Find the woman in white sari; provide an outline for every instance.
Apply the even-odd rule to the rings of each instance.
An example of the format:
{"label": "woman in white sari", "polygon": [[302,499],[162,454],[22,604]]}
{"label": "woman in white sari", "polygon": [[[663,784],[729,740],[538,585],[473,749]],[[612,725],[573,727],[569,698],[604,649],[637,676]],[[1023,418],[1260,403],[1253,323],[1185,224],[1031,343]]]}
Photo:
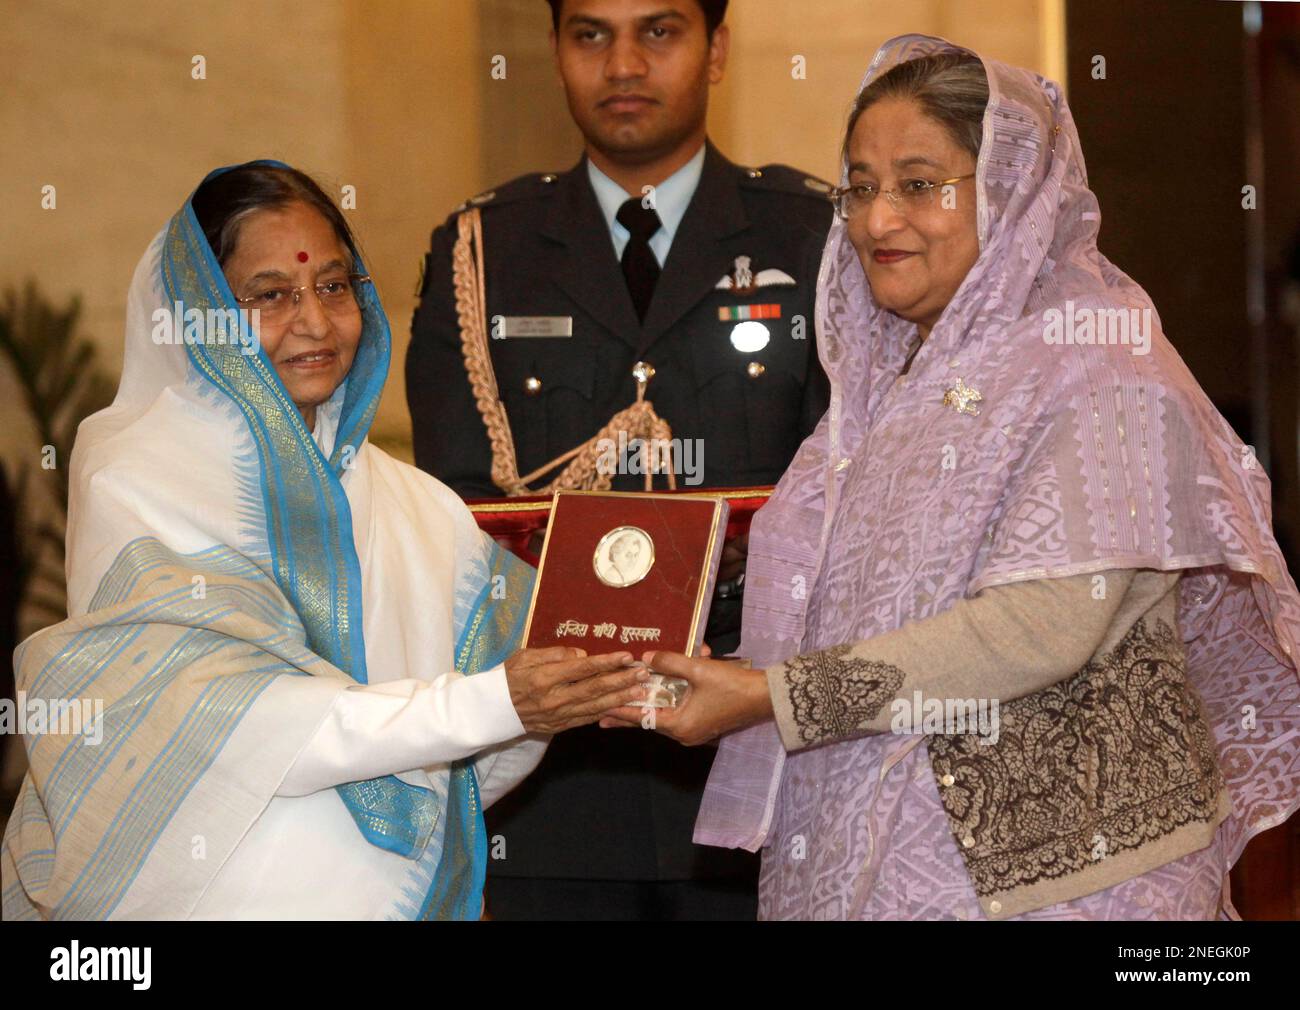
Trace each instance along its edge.
{"label": "woman in white sari", "polygon": [[129,293],[123,376],[114,404],[83,422],[73,451],[68,537],[69,619],[28,639],[15,653],[20,697],[96,713],[82,732],[28,732],[29,767],[0,851],[4,918],[477,918],[488,850],[481,811],[536,767],[551,732],[594,721],[614,704],[643,697],[644,673],[626,653],[588,658],[570,649],[516,651],[534,573],[482,534],[454,492],[384,453],[365,438],[389,367],[389,326],[340,212],[306,175],[276,163],[257,162],[212,173],[148,247]]}

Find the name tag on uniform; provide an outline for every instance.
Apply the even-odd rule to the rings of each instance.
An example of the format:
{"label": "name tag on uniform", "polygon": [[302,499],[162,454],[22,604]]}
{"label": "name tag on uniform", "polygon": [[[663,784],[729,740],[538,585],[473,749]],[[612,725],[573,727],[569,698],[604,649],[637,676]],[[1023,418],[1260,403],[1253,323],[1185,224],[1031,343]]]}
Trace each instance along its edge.
{"label": "name tag on uniform", "polygon": [[493,316],[492,335],[496,339],[517,338],[552,338],[572,336],[572,316],[523,316],[517,317]]}

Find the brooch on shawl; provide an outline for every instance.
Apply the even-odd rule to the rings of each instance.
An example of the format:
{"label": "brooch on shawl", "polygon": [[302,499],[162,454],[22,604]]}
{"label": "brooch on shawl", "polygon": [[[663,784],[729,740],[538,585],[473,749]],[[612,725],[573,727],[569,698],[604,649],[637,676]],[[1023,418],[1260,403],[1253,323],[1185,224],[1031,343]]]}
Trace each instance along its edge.
{"label": "brooch on shawl", "polygon": [[982,396],[976,389],[966,386],[962,377],[957,377],[955,386],[946,390],[943,399],[943,405],[952,407],[959,413],[967,413],[971,415],[979,415],[979,410],[971,404],[982,400]]}

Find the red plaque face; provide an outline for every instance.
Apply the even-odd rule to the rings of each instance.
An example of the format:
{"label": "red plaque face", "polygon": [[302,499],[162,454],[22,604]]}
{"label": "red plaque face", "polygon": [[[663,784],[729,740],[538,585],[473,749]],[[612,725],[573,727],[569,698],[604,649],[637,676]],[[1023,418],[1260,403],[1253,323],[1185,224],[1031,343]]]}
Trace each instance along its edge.
{"label": "red plaque face", "polygon": [[526,647],[572,645],[592,654],[627,650],[639,657],[643,651],[663,649],[695,655],[701,642],[725,530],[727,509],[725,500],[702,496],[573,492],[557,492],[548,528],[525,637]]}

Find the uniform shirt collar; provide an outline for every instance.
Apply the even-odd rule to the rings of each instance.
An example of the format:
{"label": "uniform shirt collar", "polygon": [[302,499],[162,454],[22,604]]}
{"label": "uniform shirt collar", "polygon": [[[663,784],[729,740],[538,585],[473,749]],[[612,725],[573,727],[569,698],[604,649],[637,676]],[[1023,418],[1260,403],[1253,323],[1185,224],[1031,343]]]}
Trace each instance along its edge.
{"label": "uniform shirt collar", "polygon": [[[700,148],[690,160],[655,188],[655,208],[660,218],[661,228],[650,238],[650,245],[662,265],[666,259],[668,250],[701,178],[707,145],[701,144]],[[619,208],[630,196],[623,187],[603,173],[588,157],[586,161],[588,176],[614,242],[616,254],[620,258],[629,236],[628,231],[615,219]]]}

